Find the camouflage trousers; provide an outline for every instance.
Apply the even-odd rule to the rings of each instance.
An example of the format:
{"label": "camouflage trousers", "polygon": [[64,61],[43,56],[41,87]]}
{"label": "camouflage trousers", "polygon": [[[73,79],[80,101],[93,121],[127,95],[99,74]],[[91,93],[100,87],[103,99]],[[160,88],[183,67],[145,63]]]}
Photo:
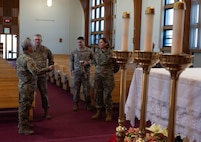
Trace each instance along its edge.
{"label": "camouflage trousers", "polygon": [[26,127],[29,121],[29,110],[31,109],[33,100],[34,100],[34,87],[33,87],[26,85],[27,86],[23,86],[23,88],[20,88],[19,93],[20,91],[19,96],[19,100],[18,115],[19,123],[19,127],[23,127],[22,128]]}
{"label": "camouflage trousers", "polygon": [[82,84],[84,97],[86,103],[89,104],[91,103],[90,90],[90,73],[84,73],[76,72],[74,73],[73,74],[73,88],[74,90],[73,99],[75,103],[79,102],[80,98],[80,94],[81,86]]}
{"label": "camouflage trousers", "polygon": [[47,82],[46,76],[41,76],[43,77],[38,77],[37,83],[37,87],[39,91],[41,96],[42,106],[44,110],[47,110],[49,107],[48,93]]}
{"label": "camouflage trousers", "polygon": [[109,74],[105,75],[104,73],[104,75],[100,73],[95,73],[94,80],[94,86],[96,98],[96,105],[97,109],[100,109],[104,107],[104,105],[106,109],[112,109],[113,105],[112,97],[112,93],[114,86],[114,78],[113,74]]}

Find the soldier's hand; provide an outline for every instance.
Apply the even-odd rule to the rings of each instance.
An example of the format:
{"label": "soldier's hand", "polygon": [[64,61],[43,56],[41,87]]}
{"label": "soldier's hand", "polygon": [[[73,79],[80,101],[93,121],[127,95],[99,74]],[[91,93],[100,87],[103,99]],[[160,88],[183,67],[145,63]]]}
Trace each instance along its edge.
{"label": "soldier's hand", "polygon": [[83,66],[85,66],[89,64],[88,61],[84,61]]}
{"label": "soldier's hand", "polygon": [[54,65],[50,65],[49,68],[51,72],[54,68]]}

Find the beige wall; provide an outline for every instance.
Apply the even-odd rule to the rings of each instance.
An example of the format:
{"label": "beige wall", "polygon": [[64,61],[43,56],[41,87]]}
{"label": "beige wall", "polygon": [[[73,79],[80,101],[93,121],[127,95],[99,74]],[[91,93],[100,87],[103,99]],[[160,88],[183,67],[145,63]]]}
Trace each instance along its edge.
{"label": "beige wall", "polygon": [[[51,7],[47,7],[46,2],[46,0],[20,0],[20,40],[21,42],[24,38],[28,37],[32,38],[34,34],[39,33],[43,35],[43,44],[47,46],[51,49],[54,54],[68,54],[70,53],[72,49],[76,48],[76,40],[77,36],[84,35],[84,20],[83,11],[79,0],[53,0],[53,6]],[[59,38],[61,38],[64,40],[61,42],[59,42]]]}
{"label": "beige wall", "polygon": [[[24,38],[28,37],[32,38],[35,33],[41,33],[43,36],[43,44],[47,46],[51,49],[54,54],[69,54],[76,46],[76,38],[81,35],[84,35],[84,17],[83,10],[80,3],[80,0],[53,0],[53,5],[50,9],[46,4],[46,0],[20,0],[20,43]],[[141,43],[141,49],[143,49],[144,41],[144,33],[145,35],[144,27],[146,23],[144,23],[145,19],[145,11],[146,7],[151,6],[155,8],[154,24],[153,31],[154,29],[153,37],[153,41],[156,47],[154,50],[159,52],[159,48],[162,47],[162,36],[163,6],[163,1],[155,0],[142,0],[142,10]],[[115,36],[115,49],[121,49],[122,30],[122,15],[124,11],[129,11],[131,15],[130,23],[129,42],[129,50],[133,52],[133,36],[134,26],[133,0],[127,0],[125,1],[121,0],[117,0],[114,11],[116,15],[116,19],[114,20]],[[194,66],[201,67],[200,53],[195,54],[195,59]],[[59,42],[59,38],[63,39],[62,43]]]}

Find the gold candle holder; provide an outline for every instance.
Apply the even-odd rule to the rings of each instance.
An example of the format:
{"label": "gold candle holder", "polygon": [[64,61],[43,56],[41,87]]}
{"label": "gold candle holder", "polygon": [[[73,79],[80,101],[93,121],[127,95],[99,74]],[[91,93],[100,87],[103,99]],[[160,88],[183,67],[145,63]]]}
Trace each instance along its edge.
{"label": "gold candle holder", "polygon": [[141,109],[140,123],[139,134],[139,139],[138,137],[137,142],[145,142],[146,130],[145,132],[146,126],[146,120],[147,102],[147,96],[148,86],[149,78],[149,74],[151,67],[153,67],[159,60],[160,53],[158,52],[145,52],[137,51],[137,49],[134,53],[134,62],[138,65],[142,67],[143,71],[143,79],[142,86],[143,84],[142,92]]}
{"label": "gold candle holder", "polygon": [[193,57],[194,56],[185,54],[183,55],[176,55],[164,54],[160,56],[160,61],[162,64],[170,73],[171,80],[170,81],[170,95],[169,110],[169,114],[168,131],[168,142],[172,142],[175,141],[175,125],[176,111],[177,93],[177,82],[181,73],[188,67],[192,64],[192,61]]}
{"label": "gold candle holder", "polygon": [[117,142],[124,142],[124,140],[126,128],[124,125],[125,123],[125,114],[124,109],[125,105],[126,93],[126,70],[127,70],[126,66],[129,61],[131,61],[133,52],[127,51],[113,51],[113,57],[117,60],[118,64],[120,64],[121,77],[120,82],[120,94],[119,111],[119,115],[118,122],[119,126],[116,129]]}

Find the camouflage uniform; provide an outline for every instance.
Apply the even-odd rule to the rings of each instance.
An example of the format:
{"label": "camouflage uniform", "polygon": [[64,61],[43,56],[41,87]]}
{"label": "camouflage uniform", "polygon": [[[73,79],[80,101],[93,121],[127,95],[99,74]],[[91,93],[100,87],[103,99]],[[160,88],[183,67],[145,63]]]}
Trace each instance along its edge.
{"label": "camouflage uniform", "polygon": [[20,55],[17,60],[16,62],[17,68],[17,72],[19,80],[18,88],[19,88],[19,108],[18,114],[19,112],[19,125],[18,125],[21,130],[26,129],[27,126],[28,128],[29,115],[29,111],[31,108],[32,103],[34,99],[34,92],[36,89],[37,74],[43,74],[51,70],[48,68],[41,69],[39,70],[36,66],[36,64],[29,54],[23,53],[25,54]]}
{"label": "camouflage uniform", "polygon": [[[93,58],[93,54],[91,50],[86,47],[85,47],[82,49],[78,48],[73,51],[70,56],[70,69],[73,74],[73,84],[74,92],[73,99],[75,103],[78,103],[80,99],[80,91],[81,83],[83,86],[83,91],[85,99],[86,105],[90,105],[91,101],[90,94],[90,63]],[[82,66],[82,62],[80,61],[87,61],[88,63],[88,65],[84,66]]]}
{"label": "camouflage uniform", "polygon": [[[47,59],[48,61],[48,66],[49,66],[54,64],[54,60],[52,52],[46,47],[42,45],[40,48],[35,48],[32,54],[32,57],[36,63],[38,68],[41,69],[47,67]],[[42,105],[43,109],[46,111],[48,110],[49,106],[48,98],[47,85],[46,74],[42,74],[44,75],[38,75],[37,86],[37,87],[39,90],[41,95]]]}
{"label": "camouflage uniform", "polygon": [[112,98],[111,92],[112,93],[114,86],[114,71],[112,61],[112,52],[110,48],[106,49],[108,50],[103,51],[100,49],[98,49],[96,53],[94,55],[94,62],[96,67],[94,79],[94,86],[96,97],[96,105],[97,109],[101,109],[105,106],[106,107],[106,111],[111,110],[112,110],[113,105]]}

